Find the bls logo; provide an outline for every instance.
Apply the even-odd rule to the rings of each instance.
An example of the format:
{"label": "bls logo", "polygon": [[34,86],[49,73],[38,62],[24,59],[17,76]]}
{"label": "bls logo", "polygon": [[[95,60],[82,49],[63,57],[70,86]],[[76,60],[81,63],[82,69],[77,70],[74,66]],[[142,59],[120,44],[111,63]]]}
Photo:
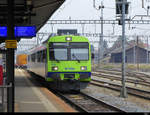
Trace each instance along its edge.
{"label": "bls logo", "polygon": [[75,70],[75,68],[65,68],[65,70]]}

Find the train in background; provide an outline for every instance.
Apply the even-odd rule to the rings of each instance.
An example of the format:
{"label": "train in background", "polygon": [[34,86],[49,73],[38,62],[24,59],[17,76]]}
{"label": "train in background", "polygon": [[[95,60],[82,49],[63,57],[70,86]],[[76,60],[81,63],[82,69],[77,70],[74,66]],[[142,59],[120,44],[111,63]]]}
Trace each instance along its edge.
{"label": "train in background", "polygon": [[16,55],[16,62],[15,67],[17,68],[26,69],[27,67],[27,54],[20,54]]}
{"label": "train in background", "polygon": [[54,36],[49,38],[49,39],[38,46],[33,48],[28,52],[30,52],[28,55],[27,70],[36,74],[44,78],[49,84],[52,88],[57,89],[63,91],[68,91],[72,90],[79,91],[82,89],[86,88],[91,80],[91,46],[88,39],[86,37],[71,35],[57,35],[59,36]]}

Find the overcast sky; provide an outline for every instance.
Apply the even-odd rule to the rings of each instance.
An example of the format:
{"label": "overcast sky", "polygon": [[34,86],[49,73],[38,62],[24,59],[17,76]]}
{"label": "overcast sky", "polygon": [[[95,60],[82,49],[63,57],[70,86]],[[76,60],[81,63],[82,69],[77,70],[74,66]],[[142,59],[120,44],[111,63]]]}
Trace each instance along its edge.
{"label": "overcast sky", "polygon": [[[101,15],[100,10],[96,10],[93,6],[93,0],[66,0],[66,1],[53,15],[50,19],[53,20],[65,20],[69,19],[76,20],[85,20],[83,19],[92,20],[99,20]],[[105,6],[104,10],[104,14],[103,16],[107,21],[107,19],[112,20],[116,19],[115,4],[115,0],[94,0],[96,1],[95,7],[96,5],[97,9],[98,7],[101,3],[101,1],[103,1],[104,6]],[[128,17],[132,18],[136,15],[146,15],[147,13],[147,11],[143,8],[142,7],[142,0],[128,0],[129,3],[130,1],[129,13]],[[144,31],[144,33],[150,35],[149,32],[149,27],[148,25],[144,25],[138,24],[140,25],[130,25],[130,29],[128,24],[127,26],[126,24],[126,35],[142,35]],[[122,27],[117,25],[114,26],[115,31],[113,34],[113,25],[104,24],[104,35],[121,35],[122,29]],[[68,29],[75,29],[77,28],[79,33],[83,32],[82,31],[82,25],[54,25],[53,28],[54,29],[53,32],[55,32],[56,34],[57,29],[65,28]],[[85,25],[84,28],[84,32],[87,33],[99,33],[101,32],[100,28],[100,24],[96,25]],[[51,28],[52,26],[46,24],[41,30],[41,31],[46,32],[52,32],[52,28]],[[150,0],[144,0],[144,5],[146,9],[149,4],[150,6]],[[133,18],[139,20],[140,18],[138,17]],[[150,18],[142,18],[145,19],[150,19]],[[133,27],[136,29],[131,29]]]}
{"label": "overcast sky", "polygon": [[[100,10],[96,10],[93,6],[93,0],[66,0],[66,2],[54,13],[50,19],[53,20],[66,20],[70,19],[75,20],[99,20],[101,15]],[[104,7],[104,16],[103,14],[104,20],[114,20],[116,19],[115,4],[115,0],[95,0],[96,2],[95,6],[98,8],[98,7],[101,3],[101,1],[103,1]],[[126,35],[142,35],[144,32],[144,35],[150,35],[150,26],[148,25],[143,25],[139,24],[139,25],[132,24],[129,29],[129,25],[126,25]],[[147,11],[143,8],[142,7],[142,0],[128,0],[129,3],[130,1],[129,13],[128,17],[134,18],[133,17],[136,15],[147,15]],[[113,34],[113,25],[104,24],[104,35],[121,35],[122,29],[122,27],[117,25],[114,26],[114,28],[115,32]],[[54,25],[53,28],[53,32],[56,33],[57,31],[57,29],[78,29],[78,32],[81,33],[82,31],[82,25]],[[100,33],[101,31],[100,27],[101,28],[100,24],[96,25],[85,25],[84,28],[84,32],[87,33]],[[46,25],[41,28],[40,32],[46,32],[51,33],[52,31],[52,26],[50,25],[44,24]],[[144,0],[144,5],[146,9],[148,5],[149,7],[150,5],[150,0]],[[103,38],[111,42],[115,41],[115,38]],[[135,19],[139,20],[140,18],[137,17],[133,19]],[[145,19],[150,19],[150,18],[142,18]],[[91,39],[95,39],[95,38],[89,38]],[[100,38],[96,38],[97,39],[95,40],[99,39]],[[130,29],[133,28],[134,26],[134,29]],[[144,40],[146,40],[145,37]]]}
{"label": "overcast sky", "polygon": [[[76,20],[85,20],[83,19],[92,20],[99,20],[101,15],[100,10],[96,10],[93,6],[93,0],[66,0],[66,1],[53,15],[50,19],[53,20],[65,20],[69,19]],[[96,0],[96,4],[97,9],[98,7],[101,3],[101,1],[103,1],[104,7],[105,5],[104,12],[104,16],[103,14],[104,19],[116,19],[115,8],[115,0]],[[142,0],[128,0],[129,3],[130,1],[129,13],[128,17],[134,18],[133,17],[136,15],[146,15],[147,13],[147,11],[143,8],[142,7]],[[128,31],[129,27],[129,25],[126,25],[126,33],[129,34],[142,34],[142,30],[141,33],[136,33],[139,28],[139,27],[143,27],[145,30],[150,28],[146,26],[148,25],[131,25],[131,27],[137,27],[136,29]],[[112,33],[113,27],[112,25],[104,25],[104,34],[108,34]],[[72,28],[77,26],[75,25],[64,25],[54,25],[54,31],[56,32],[57,29],[62,27],[63,28]],[[85,32],[93,32],[93,30],[95,31],[91,25],[89,26],[90,25],[85,25],[84,27]],[[121,26],[119,26],[115,25],[115,32],[116,34],[120,34]],[[92,25],[92,26],[96,27],[96,31],[98,33],[100,33],[100,25]],[[150,4],[149,0],[145,0],[144,4],[145,8]],[[43,28],[40,30],[48,31],[44,25]],[[81,26],[82,25],[77,25],[80,26],[78,28],[81,33]],[[133,19],[141,19],[136,17],[136,18]],[[50,28],[50,26],[47,27]],[[144,18],[147,19],[149,18]]]}

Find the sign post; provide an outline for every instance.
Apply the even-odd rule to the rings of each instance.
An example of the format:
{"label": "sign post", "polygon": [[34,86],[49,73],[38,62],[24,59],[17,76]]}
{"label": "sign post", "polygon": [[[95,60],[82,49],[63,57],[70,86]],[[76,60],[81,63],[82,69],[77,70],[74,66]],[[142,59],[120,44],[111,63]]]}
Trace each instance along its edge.
{"label": "sign post", "polygon": [[[32,1],[29,2],[28,0],[3,0],[0,4],[1,5],[1,9],[3,9],[0,13],[3,18],[4,22],[1,22],[0,23],[2,23],[2,26],[0,26],[0,38],[2,38],[0,42],[4,42],[5,40],[7,50],[6,51],[6,81],[7,85],[12,86],[7,88],[7,112],[14,112],[15,91],[14,69],[14,51],[17,47],[17,41],[20,40],[21,37],[26,37],[31,38],[36,36],[36,27],[34,26],[19,26],[20,24],[23,25],[32,24],[30,23],[29,23],[31,19],[31,16],[35,16],[32,13]],[[27,18],[27,20],[22,19],[25,15]],[[6,22],[7,19],[7,24]],[[29,3],[31,4],[28,4]],[[26,13],[27,12],[29,13]],[[18,26],[15,26],[16,25]]]}
{"label": "sign post", "polygon": [[3,68],[1,64],[0,67],[0,85],[3,85]]}
{"label": "sign post", "polygon": [[[11,84],[12,86],[13,87],[8,87],[7,90],[7,111],[10,112],[14,112],[14,107],[15,93],[14,78],[14,49],[12,48],[7,48],[6,55],[6,73],[7,81],[7,85]],[[14,0],[7,0],[8,6],[8,12],[7,27],[8,28],[7,35],[7,40],[13,40],[15,39],[14,34]]]}

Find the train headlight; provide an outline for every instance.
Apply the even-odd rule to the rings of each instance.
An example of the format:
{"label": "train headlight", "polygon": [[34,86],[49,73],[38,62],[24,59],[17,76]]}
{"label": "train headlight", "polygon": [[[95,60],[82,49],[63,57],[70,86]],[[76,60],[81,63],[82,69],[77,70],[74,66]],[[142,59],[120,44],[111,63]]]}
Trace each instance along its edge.
{"label": "train headlight", "polygon": [[66,37],[66,41],[72,41],[72,38],[70,37]]}
{"label": "train headlight", "polygon": [[51,68],[53,69],[51,70],[57,71],[58,69],[58,67],[56,66]]}
{"label": "train headlight", "polygon": [[87,66],[81,66],[81,70],[87,70]]}

